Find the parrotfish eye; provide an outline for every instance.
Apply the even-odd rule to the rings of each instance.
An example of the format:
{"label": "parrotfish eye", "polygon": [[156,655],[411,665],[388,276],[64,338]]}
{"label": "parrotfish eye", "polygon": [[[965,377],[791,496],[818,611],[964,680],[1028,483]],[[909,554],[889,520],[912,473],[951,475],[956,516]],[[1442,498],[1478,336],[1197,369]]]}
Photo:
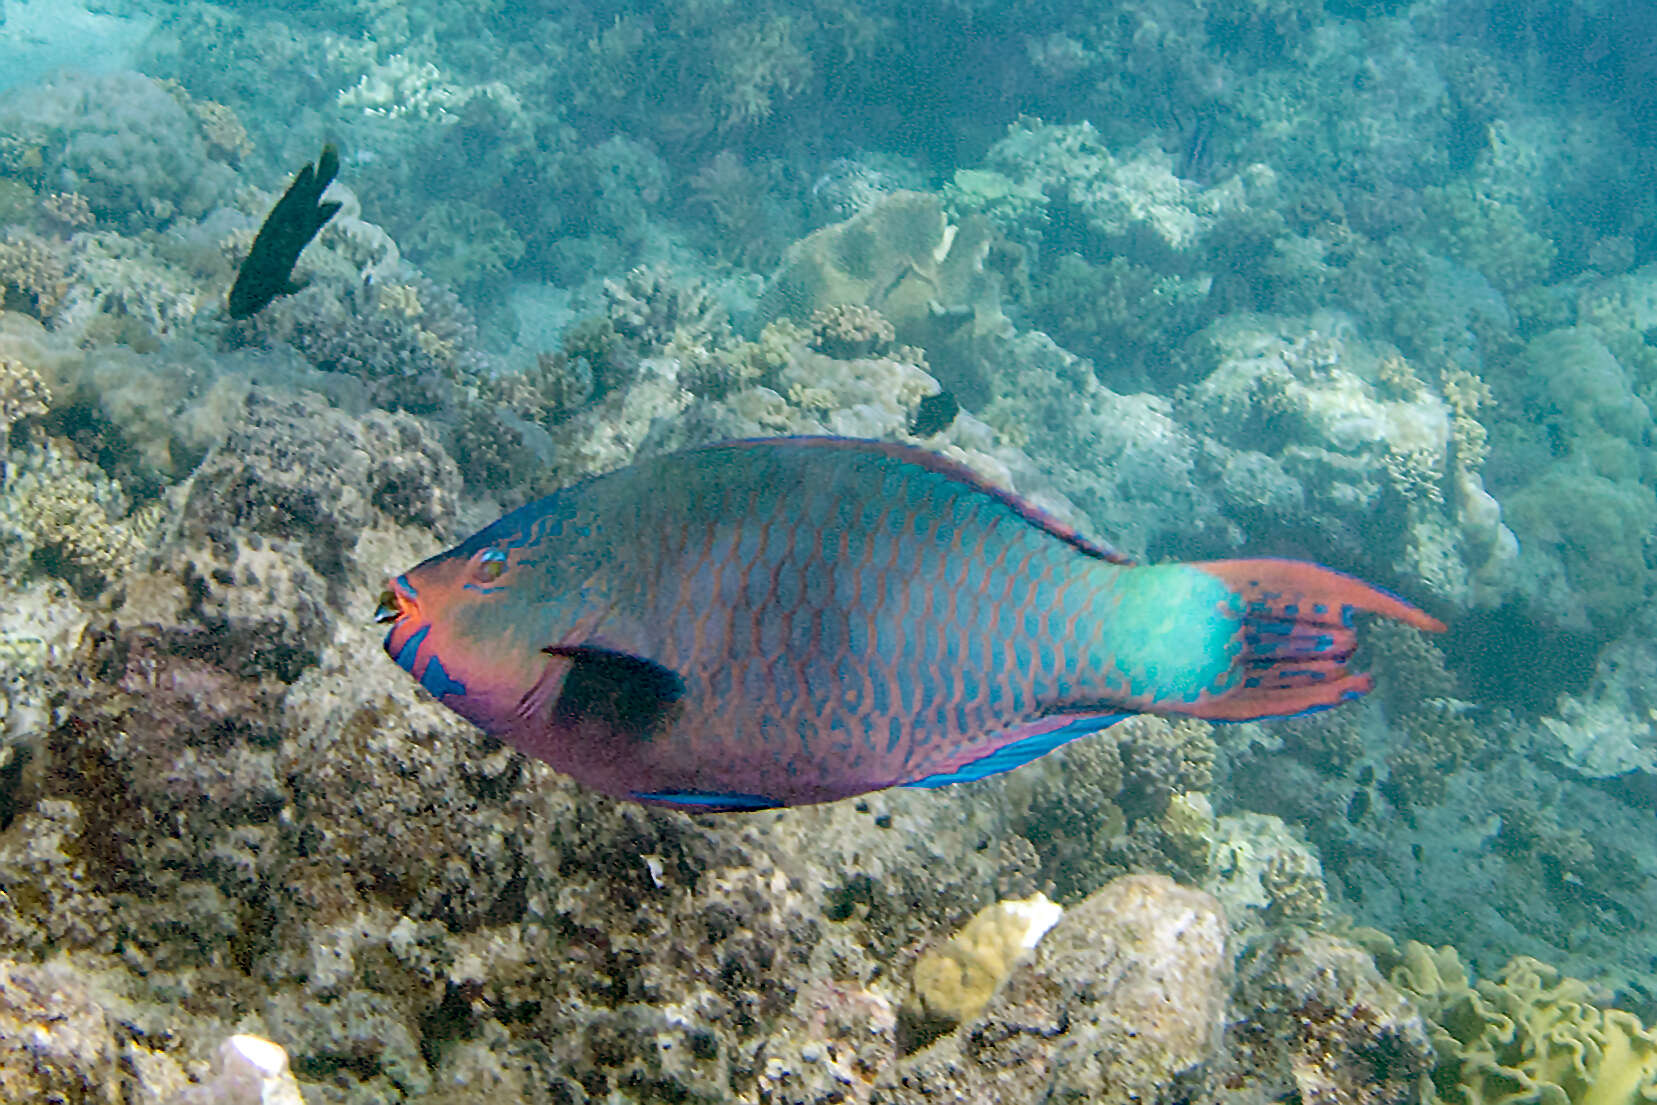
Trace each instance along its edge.
{"label": "parrotfish eye", "polygon": [[499,549],[490,547],[483,550],[477,556],[476,576],[479,582],[490,583],[498,580],[505,571],[507,558],[506,554]]}

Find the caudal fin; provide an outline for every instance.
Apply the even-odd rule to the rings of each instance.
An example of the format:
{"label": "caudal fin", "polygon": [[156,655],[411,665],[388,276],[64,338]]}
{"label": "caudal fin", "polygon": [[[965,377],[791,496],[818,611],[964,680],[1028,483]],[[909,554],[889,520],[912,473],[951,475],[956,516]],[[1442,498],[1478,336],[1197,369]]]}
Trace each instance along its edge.
{"label": "caudal fin", "polygon": [[1228,690],[1181,711],[1212,720],[1240,720],[1292,716],[1327,708],[1369,692],[1374,685],[1370,675],[1350,673],[1345,666],[1357,647],[1352,615],[1360,611],[1386,616],[1425,631],[1442,632],[1444,624],[1391,594],[1345,574],[1312,563],[1282,559],[1204,561],[1188,565],[1217,577],[1235,592],[1240,600],[1243,680]]}

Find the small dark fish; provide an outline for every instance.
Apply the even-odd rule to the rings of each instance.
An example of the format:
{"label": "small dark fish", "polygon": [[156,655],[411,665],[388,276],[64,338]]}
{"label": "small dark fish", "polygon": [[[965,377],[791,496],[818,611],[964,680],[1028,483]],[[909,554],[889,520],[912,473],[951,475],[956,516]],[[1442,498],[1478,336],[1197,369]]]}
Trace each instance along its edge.
{"label": "small dark fish", "polygon": [[909,432],[918,437],[926,437],[946,429],[954,420],[960,409],[957,401],[949,391],[945,390],[921,399],[911,423]]}
{"label": "small dark fish", "polygon": [[264,221],[229,293],[227,305],[231,318],[244,319],[256,314],[278,296],[294,293],[304,285],[292,282],[291,273],[300,253],[342,205],[336,202],[320,202],[321,195],[336,176],[339,166],[337,148],[327,143],[315,165],[305,164]]}
{"label": "small dark fish", "polygon": [[1361,820],[1369,810],[1371,800],[1370,793],[1367,789],[1359,789],[1353,792],[1346,809],[1346,818],[1350,823],[1355,824]]}

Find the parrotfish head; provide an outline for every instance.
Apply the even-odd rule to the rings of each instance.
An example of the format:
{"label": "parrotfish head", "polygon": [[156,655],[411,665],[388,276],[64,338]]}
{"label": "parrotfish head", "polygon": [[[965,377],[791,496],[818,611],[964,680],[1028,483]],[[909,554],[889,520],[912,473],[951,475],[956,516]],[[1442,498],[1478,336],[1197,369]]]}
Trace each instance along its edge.
{"label": "parrotfish head", "polygon": [[390,626],[383,644],[388,655],[440,701],[482,727],[493,731],[539,677],[546,663],[532,629],[518,624],[523,606],[513,601],[515,562],[522,551],[505,549],[486,532],[389,580],[381,596],[375,619]]}

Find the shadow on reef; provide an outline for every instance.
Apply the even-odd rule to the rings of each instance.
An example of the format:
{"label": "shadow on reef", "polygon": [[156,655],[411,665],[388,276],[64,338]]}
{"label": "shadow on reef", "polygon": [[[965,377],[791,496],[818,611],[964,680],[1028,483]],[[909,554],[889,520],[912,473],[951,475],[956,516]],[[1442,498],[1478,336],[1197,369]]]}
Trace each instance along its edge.
{"label": "shadow on reef", "polygon": [[1465,696],[1479,702],[1499,702],[1520,713],[1536,717],[1554,711],[1561,694],[1579,694],[1590,685],[1600,651],[1607,642],[1603,635],[1544,625],[1508,605],[1492,610],[1474,610],[1459,618],[1441,643],[1447,666],[1454,672]]}

